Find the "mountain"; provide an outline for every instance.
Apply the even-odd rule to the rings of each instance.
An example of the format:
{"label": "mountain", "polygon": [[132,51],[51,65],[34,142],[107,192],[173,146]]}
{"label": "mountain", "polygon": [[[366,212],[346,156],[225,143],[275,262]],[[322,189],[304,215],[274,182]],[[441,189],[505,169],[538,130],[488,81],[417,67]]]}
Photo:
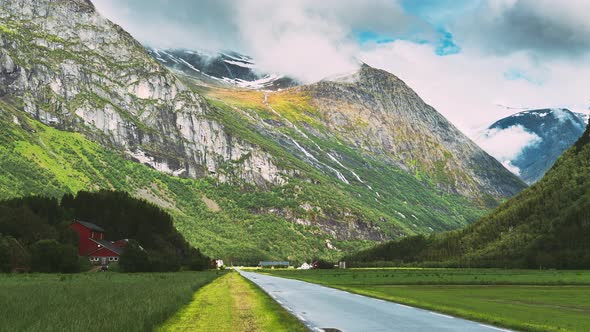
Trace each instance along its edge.
{"label": "mountain", "polygon": [[226,86],[232,86],[244,88],[255,89],[277,90],[299,85],[297,81],[286,76],[275,74],[261,73],[252,58],[233,51],[220,52],[214,53],[196,50],[174,49],[167,49],[165,50],[147,47],[148,51],[154,58],[167,67],[195,79],[211,84]]}
{"label": "mountain", "polygon": [[426,237],[422,236],[409,237],[402,240],[384,244],[348,257],[349,260],[362,261],[392,261],[442,266],[535,268],[586,269],[590,267],[590,183],[590,124],[579,140],[561,156],[541,180],[500,206],[490,214],[461,230]]}
{"label": "mountain", "polygon": [[332,131],[338,134],[347,144],[363,151],[367,155],[381,159],[413,174],[423,174],[434,182],[437,188],[447,192],[482,201],[512,196],[522,189],[520,181],[508,174],[503,167],[468,138],[432,107],[428,105],[408,86],[394,75],[382,70],[376,69],[364,64],[359,71],[351,75],[341,77],[332,82],[326,81],[293,89],[311,97],[310,104],[320,112],[323,123]]}
{"label": "mountain", "polygon": [[274,91],[238,88],[168,70],[126,32],[100,15],[88,0],[52,1],[0,0],[0,156],[0,199],[34,194],[56,197],[84,190],[115,189],[157,204],[173,216],[175,225],[188,241],[209,256],[244,262],[265,259],[301,260],[312,257],[334,258],[377,241],[454,229],[474,221],[499,202],[523,189],[526,185],[468,139],[394,75],[366,66],[348,78]]}
{"label": "mountain", "polygon": [[584,131],[589,117],[585,114],[571,112],[566,109],[540,109],[521,112],[497,121],[484,131],[482,140],[486,141],[498,139],[502,140],[504,136],[509,135],[516,130],[530,137],[529,142],[518,153],[503,161],[507,163],[526,183],[531,184],[540,180],[562,153],[574,144]]}

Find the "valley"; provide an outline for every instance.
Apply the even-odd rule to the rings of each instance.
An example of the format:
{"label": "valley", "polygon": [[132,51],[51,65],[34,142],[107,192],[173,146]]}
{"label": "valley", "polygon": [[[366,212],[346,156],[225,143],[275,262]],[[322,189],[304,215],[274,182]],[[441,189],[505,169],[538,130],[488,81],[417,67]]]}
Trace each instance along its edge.
{"label": "valley", "polygon": [[[158,63],[145,48],[124,31],[101,16],[84,0],[49,5],[46,0],[23,7],[8,0],[0,20],[2,102],[3,150],[2,200],[36,193],[56,197],[81,190],[107,189],[124,191],[159,205],[173,215],[177,227],[190,243],[208,255],[242,263],[266,259],[287,259],[299,261],[314,256],[334,259],[354,249],[365,248],[374,243],[416,234],[426,234],[460,228],[478,219],[498,203],[522,190],[525,185],[467,138],[404,83],[392,74],[363,65],[352,77],[274,91],[258,91],[200,79],[194,69],[174,67],[175,73]],[[201,197],[214,201],[218,208],[211,212]],[[212,67],[209,77],[219,72]],[[72,19],[60,21],[65,15]]]}
{"label": "valley", "polygon": [[413,1],[313,2],[103,0],[0,0],[0,331],[419,331],[430,330],[461,331],[589,331],[590,327],[590,133],[585,78],[590,49],[576,13],[588,12],[582,3],[534,6],[528,1],[480,1],[472,5]]}

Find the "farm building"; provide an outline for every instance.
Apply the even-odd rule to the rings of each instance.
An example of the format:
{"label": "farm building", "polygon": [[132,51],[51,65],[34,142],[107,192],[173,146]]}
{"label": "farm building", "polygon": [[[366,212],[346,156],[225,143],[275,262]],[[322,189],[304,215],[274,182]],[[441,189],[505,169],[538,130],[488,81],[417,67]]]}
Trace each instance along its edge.
{"label": "farm building", "polygon": [[258,265],[260,267],[284,267],[286,268],[290,266],[289,262],[287,261],[260,261]]}
{"label": "farm building", "polygon": [[74,221],[70,226],[79,234],[79,255],[88,257],[92,264],[97,264],[106,265],[111,262],[117,262],[128,242],[128,239],[119,240],[115,242],[105,240],[105,232],[103,228],[95,224],[81,221]]}

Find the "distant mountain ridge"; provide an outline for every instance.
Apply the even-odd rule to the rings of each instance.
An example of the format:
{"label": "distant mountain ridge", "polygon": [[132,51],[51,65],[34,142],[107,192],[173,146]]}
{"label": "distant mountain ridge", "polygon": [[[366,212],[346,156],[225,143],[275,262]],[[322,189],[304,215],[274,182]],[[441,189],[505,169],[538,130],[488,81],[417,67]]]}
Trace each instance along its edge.
{"label": "distant mountain ridge", "polygon": [[492,139],[499,138],[512,129],[517,128],[524,133],[531,135],[531,141],[515,156],[509,160],[505,160],[518,174],[526,183],[531,184],[541,179],[562,153],[574,144],[584,131],[588,122],[588,114],[575,113],[565,109],[538,109],[520,112],[499,120],[486,129],[483,134],[485,139]]}
{"label": "distant mountain ridge", "polygon": [[297,81],[284,75],[263,73],[258,70],[254,60],[250,57],[232,51],[228,51],[213,53],[196,50],[176,49],[162,49],[147,47],[148,52],[159,62],[167,67],[180,72],[193,78],[208,83],[232,86],[243,88],[277,90],[299,85]]}

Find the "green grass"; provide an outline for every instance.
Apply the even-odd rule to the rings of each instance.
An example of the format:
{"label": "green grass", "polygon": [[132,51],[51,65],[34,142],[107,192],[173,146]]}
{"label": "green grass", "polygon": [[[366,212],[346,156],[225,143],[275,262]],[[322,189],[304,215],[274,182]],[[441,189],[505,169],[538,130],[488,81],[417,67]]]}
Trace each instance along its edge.
{"label": "green grass", "polygon": [[249,331],[253,332],[258,331],[308,331],[304,325],[286,311],[259,288],[233,271],[220,278],[196,292],[192,302],[180,311],[162,326],[158,331]]}
{"label": "green grass", "polygon": [[590,331],[590,271],[554,271],[483,269],[408,269],[392,268],[387,269],[312,270],[308,271],[286,270],[267,270],[263,272],[276,276],[292,278],[320,284],[356,293],[432,310],[500,326],[526,331]]}
{"label": "green grass", "polygon": [[327,285],[363,286],[384,285],[509,285],[585,285],[590,286],[590,270],[569,270],[565,271],[557,270],[515,270],[493,269],[441,269],[419,268],[374,268],[376,269],[316,270],[262,270],[275,276],[297,279]]}
{"label": "green grass", "polygon": [[219,275],[216,271],[203,272],[157,273],[145,274],[93,273],[66,275],[44,274],[24,274],[0,275],[0,331],[148,331],[161,324],[183,306],[190,302],[193,293],[199,288],[211,281]]}

